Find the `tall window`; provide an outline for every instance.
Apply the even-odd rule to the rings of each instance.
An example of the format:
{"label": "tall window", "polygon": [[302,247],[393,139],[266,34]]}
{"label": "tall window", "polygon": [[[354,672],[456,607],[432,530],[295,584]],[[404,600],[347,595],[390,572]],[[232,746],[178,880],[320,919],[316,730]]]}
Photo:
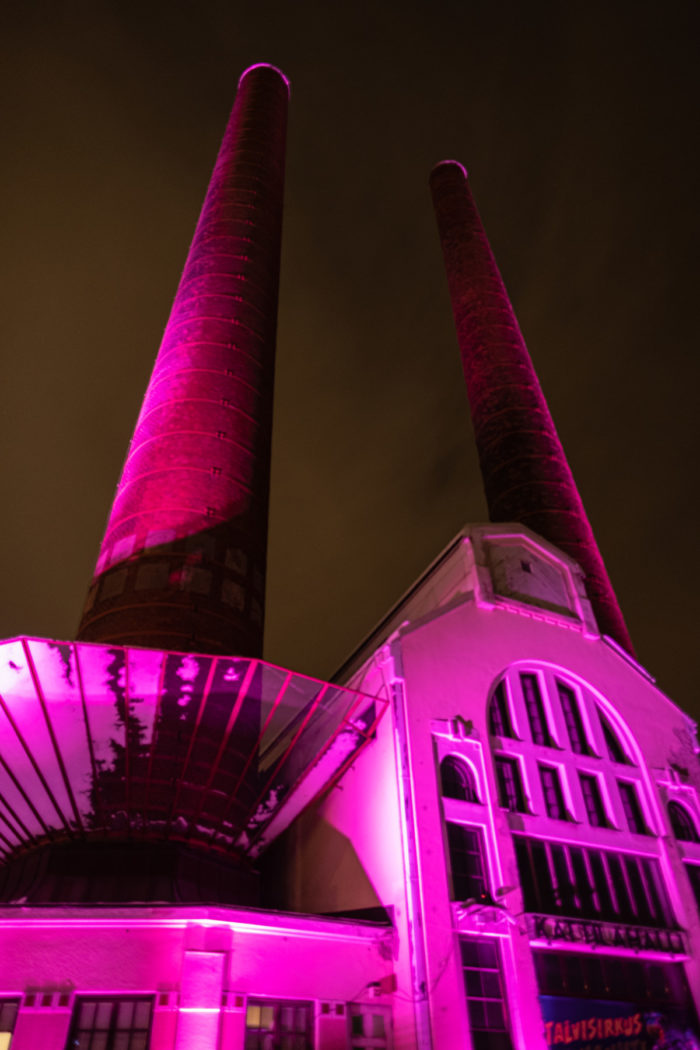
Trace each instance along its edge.
{"label": "tall window", "polygon": [[473,1050],[512,1050],[505,1006],[505,998],[499,947],[496,938],[461,937],[460,945],[466,997]]}
{"label": "tall window", "polygon": [[616,734],[605,715],[598,708],[598,715],[606,746],[610,760],[620,764],[630,764],[630,761]]}
{"label": "tall window", "polygon": [[440,764],[441,791],[444,797],[475,803],[479,802],[475,779],[472,771],[466,762],[452,755],[447,755]]}
{"label": "tall window", "polygon": [[581,773],[579,777],[585,806],[589,823],[593,826],[600,827],[608,827],[609,823],[606,814],[600,789],[600,784],[597,776]]}
{"label": "tall window", "polygon": [[570,819],[565,804],[559,771],[555,767],[540,765],[540,775],[545,805],[548,816],[555,819],[564,820]]}
{"label": "tall window", "polygon": [[84,997],[77,1000],[66,1050],[147,1050],[150,1033],[153,1003],[151,998],[102,998]]}
{"label": "tall window", "polygon": [[294,1001],[288,1002],[263,999],[249,999],[247,1003],[246,1018],[245,1050],[268,1050],[273,1047],[277,1050],[311,1050],[313,1015],[311,1003]]}
{"label": "tall window", "polygon": [[618,781],[618,785],[623,808],[628,826],[630,831],[637,834],[649,834],[645,821],[634,784],[624,781]]}
{"label": "tall window", "polygon": [[489,708],[489,721],[491,735],[514,738],[515,734],[513,728],[505,682],[501,681],[494,691]]}
{"label": "tall window", "polygon": [[497,754],[495,758],[495,765],[499,796],[499,804],[512,812],[527,812],[524,795],[519,765],[517,759]]}
{"label": "tall window", "polygon": [[544,707],[537,676],[533,674],[522,674],[520,677],[525,705],[533,742],[540,745],[551,746],[552,741],[548,730]]}
{"label": "tall window", "polygon": [[586,737],[578,701],[574,690],[557,680],[557,690],[560,701],[570,743],[573,751],[578,754],[589,754],[590,750]]}
{"label": "tall window", "polygon": [[668,813],[674,834],[677,839],[682,841],[699,842],[698,833],[694,821],[684,806],[674,801],[669,801],[668,806]]}
{"label": "tall window", "polygon": [[486,867],[484,861],[482,831],[477,828],[472,828],[459,824],[449,822],[446,824],[454,900],[463,901],[478,898],[487,891]]}
{"label": "tall window", "polygon": [[19,1005],[19,999],[0,999],[0,1050],[9,1050],[12,1042],[12,1035],[14,1031]]}

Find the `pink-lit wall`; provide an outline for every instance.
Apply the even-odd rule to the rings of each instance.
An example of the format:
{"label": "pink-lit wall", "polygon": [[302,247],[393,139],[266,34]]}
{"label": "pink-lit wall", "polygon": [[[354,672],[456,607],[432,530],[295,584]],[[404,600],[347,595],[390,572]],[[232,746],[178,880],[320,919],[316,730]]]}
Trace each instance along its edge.
{"label": "pink-lit wall", "polygon": [[[375,1004],[389,1001],[370,988],[393,973],[391,930],[317,918],[230,909],[154,907],[150,908],[1,909],[0,996],[21,996],[34,991],[38,1002],[21,1008],[12,1044],[13,1050],[64,1050],[75,993],[81,995],[153,994],[156,998],[150,1050],[178,1050],[182,1047],[212,1050],[243,1050],[246,997],[309,1001],[315,1004],[316,1047],[325,1050],[347,1046],[346,1004],[351,1001]],[[321,1003],[343,1006],[343,1013],[321,1013]]]}
{"label": "pink-lit wall", "polygon": [[[332,845],[342,839],[349,843],[382,905],[395,907],[398,949],[396,970],[404,997],[411,987],[416,938],[423,937],[433,1047],[471,1045],[457,939],[459,935],[494,936],[500,942],[512,1038],[518,1050],[541,1050],[547,1046],[512,836],[515,829],[537,838],[625,851],[658,859],[687,950],[685,972],[697,998],[700,987],[700,931],[698,913],[682,860],[700,860],[700,844],[675,841],[664,808],[669,797],[679,797],[698,814],[699,781],[692,728],[687,718],[626,655],[598,634],[575,564],[526,530],[506,526],[477,528],[464,533],[349,665],[352,685],[372,692],[380,682],[392,693],[392,725],[385,720],[376,739],[320,807],[318,816],[334,833],[325,835],[311,815],[289,831],[296,844],[296,890],[322,882],[332,866]],[[530,814],[508,813],[499,807],[487,708],[495,683],[508,669],[535,668],[545,681],[559,677],[580,687],[608,715],[633,759],[622,771],[638,789],[650,835],[634,835],[627,829],[619,800],[610,799],[612,828],[592,827],[587,820],[576,777],[572,774],[571,821],[556,821],[545,815],[541,786],[531,777],[527,782]],[[449,863],[444,826],[447,819],[482,828],[489,884],[502,908],[468,910],[450,900]],[[479,804],[441,798],[438,763],[447,753],[462,757],[473,771],[480,798]],[[536,770],[538,761],[565,761],[565,726],[550,713],[559,751],[522,741],[499,741],[499,750],[510,748]],[[402,833],[402,811],[408,813],[415,829],[417,864],[413,877]],[[336,906],[353,906],[357,885],[336,880],[332,890]],[[406,1010],[396,1027],[398,1046],[416,1046]],[[418,888],[420,924],[412,926],[408,896],[412,876]],[[592,767],[605,767],[604,741],[596,738]],[[410,771],[408,787],[400,776],[400,749],[406,749]],[[397,735],[398,705],[402,706],[407,723],[403,737]],[[674,777],[670,764],[689,772],[682,785]],[[671,961],[677,956],[649,952],[646,957]],[[646,953],[617,948],[619,954],[644,958]],[[399,1015],[406,1003],[393,1003]]]}

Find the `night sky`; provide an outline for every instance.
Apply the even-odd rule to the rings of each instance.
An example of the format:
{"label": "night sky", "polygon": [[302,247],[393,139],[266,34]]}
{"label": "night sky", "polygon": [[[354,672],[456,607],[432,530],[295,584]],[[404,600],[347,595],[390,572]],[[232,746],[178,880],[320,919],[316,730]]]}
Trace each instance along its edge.
{"label": "night sky", "polygon": [[697,427],[698,143],[700,3],[549,2],[322,3],[26,2],[0,28],[1,146],[3,407],[2,637],[23,633],[58,638],[74,636],[115,485],[241,72],[251,62],[266,60],[284,69],[292,83],[278,343],[266,648],[267,659],[312,674],[328,676],[465,522],[487,519],[427,179],[433,163],[452,156],[464,164],[641,661],[679,704],[700,718],[694,651],[699,559],[696,553]]}

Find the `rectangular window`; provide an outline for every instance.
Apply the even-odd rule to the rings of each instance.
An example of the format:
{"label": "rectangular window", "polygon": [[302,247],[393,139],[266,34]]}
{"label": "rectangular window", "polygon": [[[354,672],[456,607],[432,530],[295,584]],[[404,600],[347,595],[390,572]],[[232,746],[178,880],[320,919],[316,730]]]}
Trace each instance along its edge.
{"label": "rectangular window", "polygon": [[624,781],[618,781],[618,785],[623,808],[629,829],[633,832],[639,834],[648,834],[648,830],[643,816],[636,789],[634,784]]}
{"label": "rectangular window", "polygon": [[0,1050],[9,1050],[12,1043],[12,1035],[14,1031],[19,1005],[19,999],[0,999]]}
{"label": "rectangular window", "polygon": [[460,944],[468,1013],[473,1050],[512,1050],[506,1015],[504,989],[498,941],[494,938],[461,937]]}
{"label": "rectangular window", "polygon": [[279,1001],[263,999],[248,999],[246,1013],[245,1050],[268,1050],[269,1046],[281,1050],[312,1050],[313,1011],[311,1002]]}
{"label": "rectangular window", "polygon": [[578,754],[591,754],[586,738],[577,697],[572,689],[560,682],[557,682],[557,689],[572,750]]}
{"label": "rectangular window", "polygon": [[385,1050],[389,1045],[390,1010],[386,1007],[354,1003],[350,1003],[348,1011],[351,1050],[365,1050],[365,1048],[374,1048],[374,1050]]}
{"label": "rectangular window", "polygon": [[533,742],[540,745],[551,746],[551,740],[547,725],[543,702],[537,677],[533,674],[522,674],[520,677],[525,705]]}
{"label": "rectangular window", "polygon": [[565,807],[559,771],[554,767],[540,765],[539,767],[544,800],[547,815],[554,819],[565,820],[570,819]]}
{"label": "rectangular window", "polygon": [[482,834],[480,829],[448,822],[446,826],[452,879],[453,900],[464,901],[477,898],[486,892],[487,888],[483,850]]}
{"label": "rectangular window", "polygon": [[499,795],[499,804],[512,812],[527,812],[525,802],[519,766],[516,759],[500,755],[496,755],[495,764]]}
{"label": "rectangular window", "polygon": [[598,778],[594,775],[582,774],[579,775],[583,798],[589,823],[593,826],[604,827],[609,826],[604,807]]}
{"label": "rectangular window", "polygon": [[494,691],[489,710],[490,726],[491,735],[505,737],[514,738],[514,734],[506,690],[505,682],[501,681]]}
{"label": "rectangular window", "polygon": [[147,1050],[151,1026],[153,999],[144,997],[132,998],[109,998],[81,997],[76,1001],[67,1048],[87,1050]]}

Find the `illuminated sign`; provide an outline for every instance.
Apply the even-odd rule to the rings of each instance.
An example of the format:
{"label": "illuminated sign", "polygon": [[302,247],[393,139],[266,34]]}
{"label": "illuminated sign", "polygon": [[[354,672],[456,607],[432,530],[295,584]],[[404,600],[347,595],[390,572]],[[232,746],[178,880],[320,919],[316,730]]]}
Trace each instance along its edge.
{"label": "illuminated sign", "polygon": [[682,935],[679,931],[601,922],[590,920],[576,920],[532,913],[527,916],[530,940],[551,942],[556,941],[597,946],[626,948],[637,951],[648,950],[673,954],[685,954],[685,946]]}

